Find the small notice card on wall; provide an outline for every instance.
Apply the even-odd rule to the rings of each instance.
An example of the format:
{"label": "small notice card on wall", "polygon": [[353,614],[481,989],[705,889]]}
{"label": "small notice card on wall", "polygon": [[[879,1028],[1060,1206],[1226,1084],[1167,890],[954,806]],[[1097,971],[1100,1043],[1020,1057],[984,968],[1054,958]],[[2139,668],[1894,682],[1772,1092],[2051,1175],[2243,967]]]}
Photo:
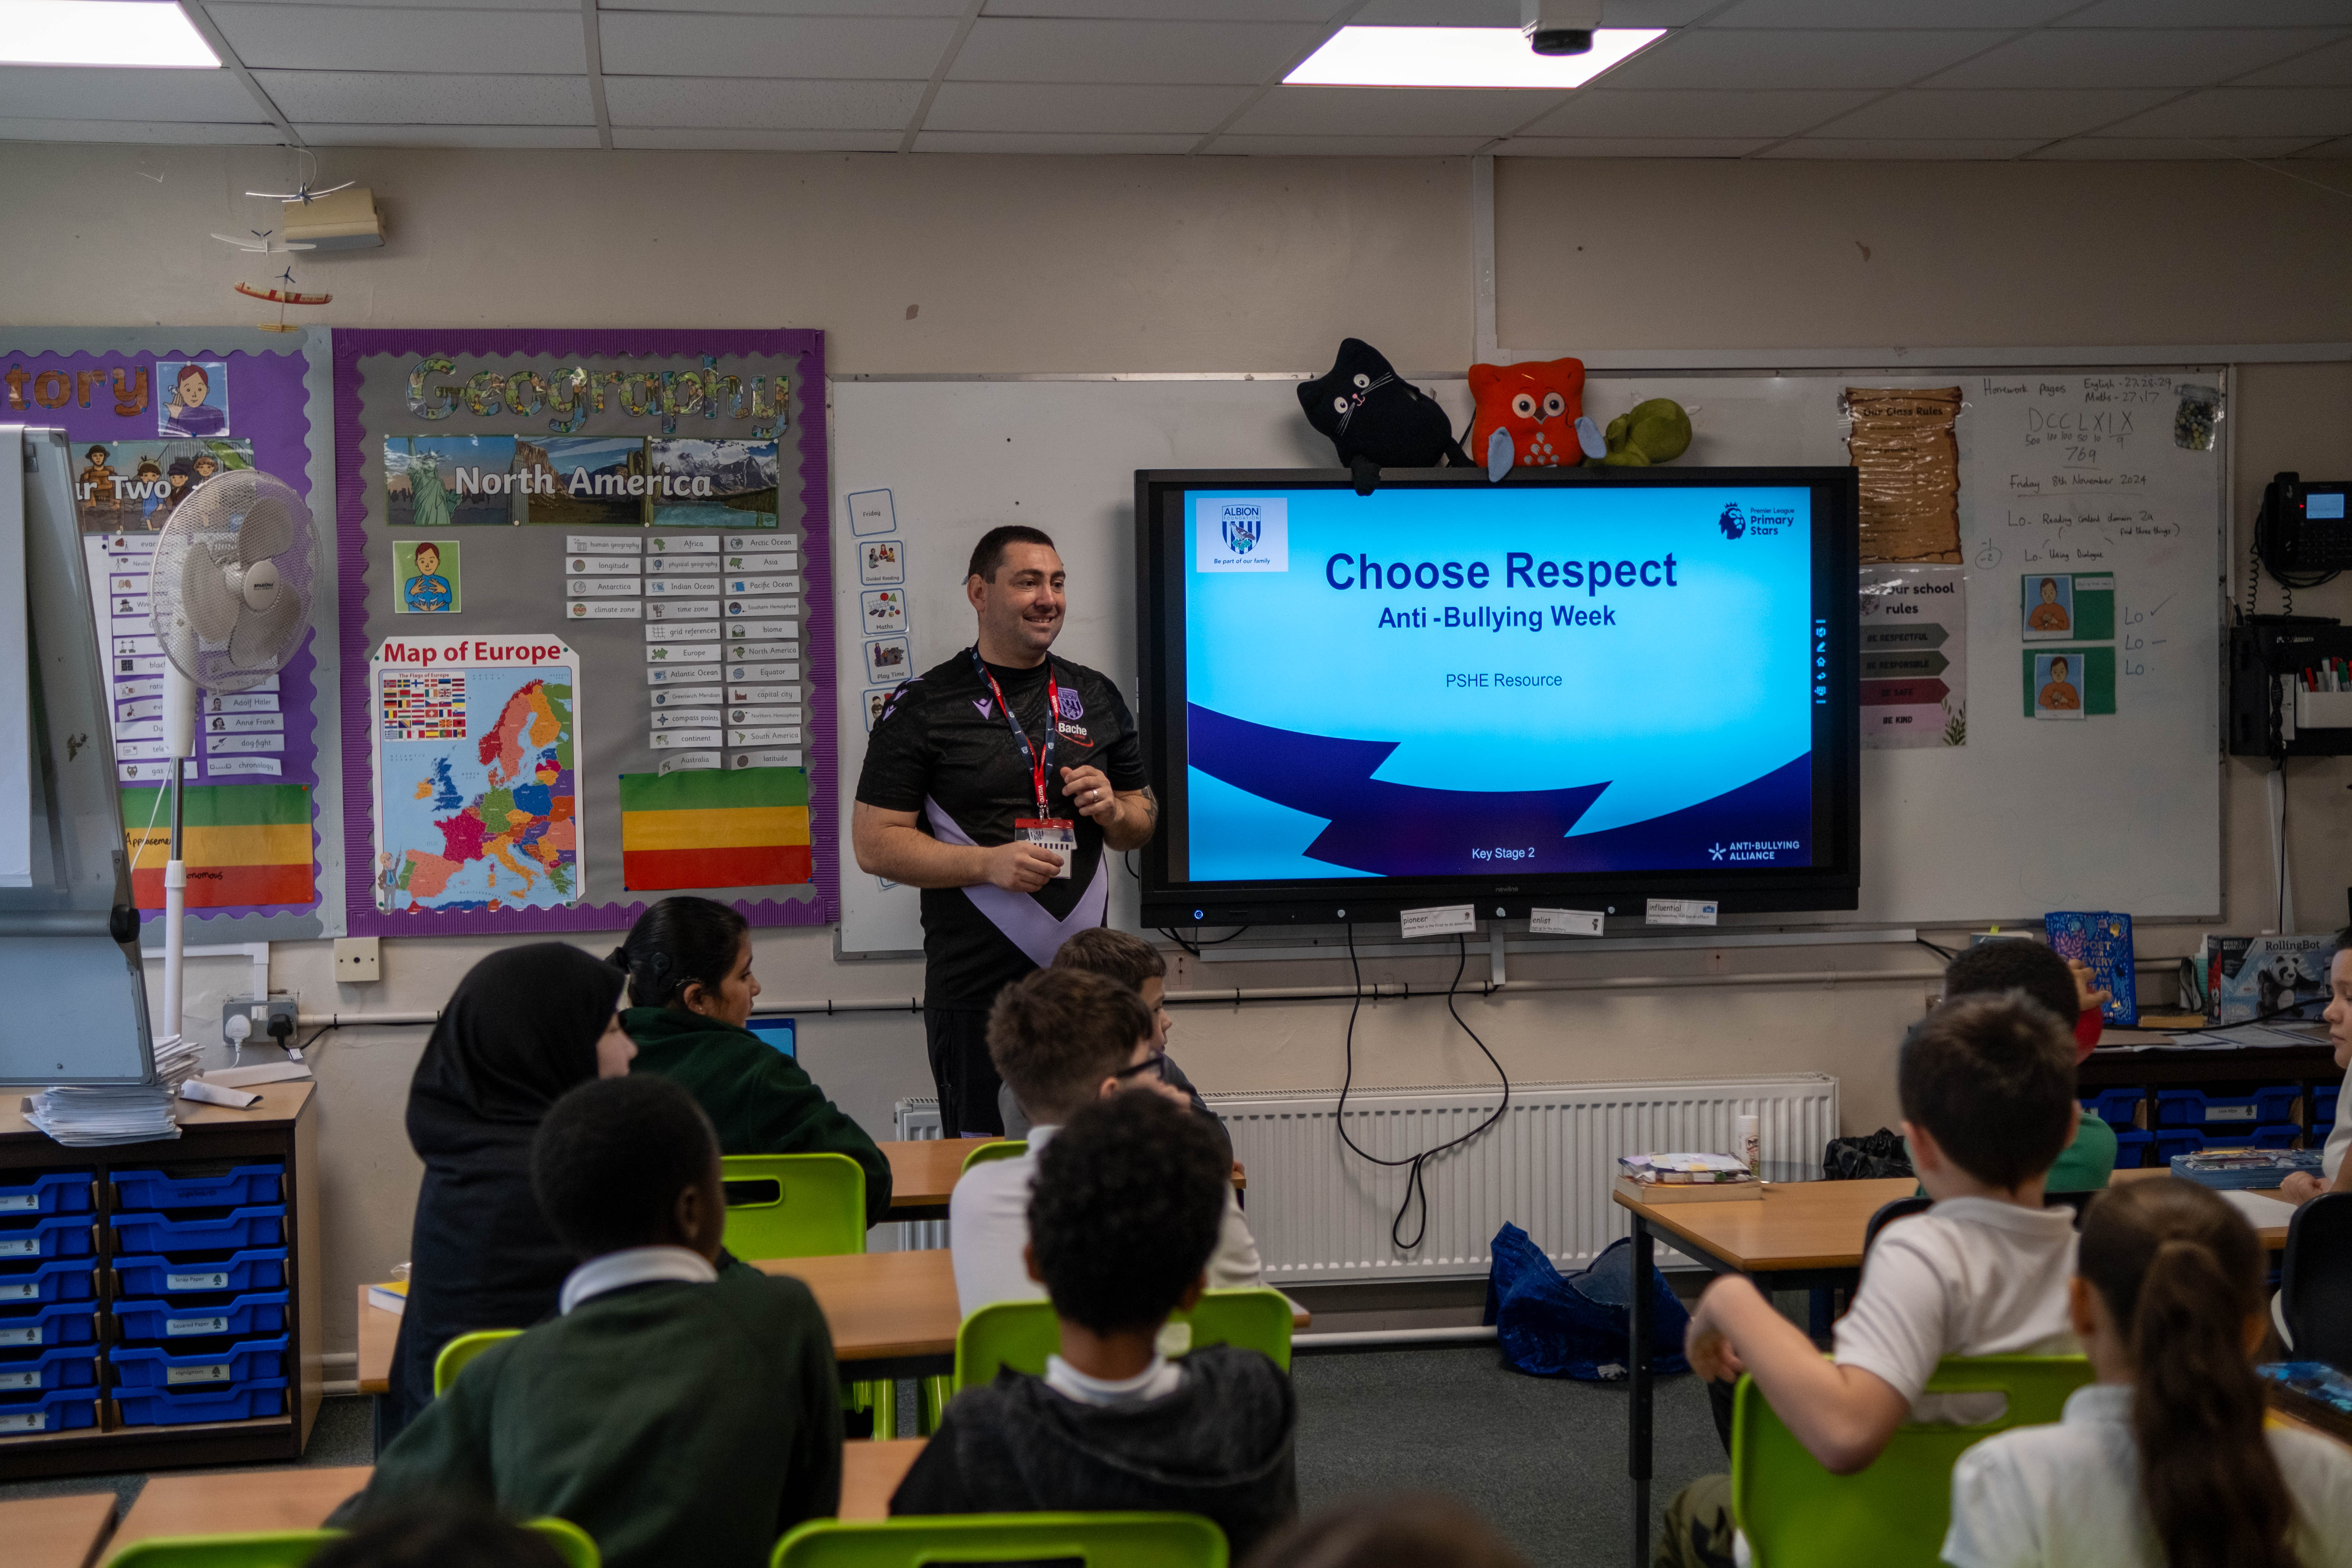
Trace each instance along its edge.
{"label": "small notice card on wall", "polygon": [[1860,570],[1861,741],[1865,750],[1961,746],[1966,741],[1968,612],[1965,570],[1958,566],[1864,565]]}

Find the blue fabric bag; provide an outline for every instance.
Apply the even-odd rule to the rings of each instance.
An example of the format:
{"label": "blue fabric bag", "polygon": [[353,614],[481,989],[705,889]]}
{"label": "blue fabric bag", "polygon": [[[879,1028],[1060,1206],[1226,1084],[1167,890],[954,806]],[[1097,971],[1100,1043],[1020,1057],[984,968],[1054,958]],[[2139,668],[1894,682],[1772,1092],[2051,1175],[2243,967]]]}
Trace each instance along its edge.
{"label": "blue fabric bag", "polygon": [[[1566,1376],[1587,1381],[1615,1381],[1627,1377],[1633,1265],[1630,1237],[1610,1244],[1587,1269],[1563,1278],[1539,1247],[1517,1226],[1506,1223],[1490,1244],[1493,1259],[1483,1321],[1496,1327],[1503,1357],[1515,1370],[1538,1376]],[[1689,1315],[1659,1273],[1652,1273],[1653,1372],[1661,1375],[1688,1371],[1682,1349]]]}

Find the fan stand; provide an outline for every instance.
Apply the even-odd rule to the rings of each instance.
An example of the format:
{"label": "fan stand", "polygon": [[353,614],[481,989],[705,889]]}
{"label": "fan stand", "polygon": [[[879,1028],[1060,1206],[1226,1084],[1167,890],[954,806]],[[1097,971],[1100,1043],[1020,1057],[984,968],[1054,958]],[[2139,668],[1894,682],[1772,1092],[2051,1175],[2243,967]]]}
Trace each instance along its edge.
{"label": "fan stand", "polygon": [[165,899],[163,1006],[171,1042],[176,1042],[182,1032],[186,869],[183,855],[183,784],[185,763],[194,756],[199,691],[194,682],[166,658],[163,692],[163,726],[171,764],[168,858],[163,879]]}

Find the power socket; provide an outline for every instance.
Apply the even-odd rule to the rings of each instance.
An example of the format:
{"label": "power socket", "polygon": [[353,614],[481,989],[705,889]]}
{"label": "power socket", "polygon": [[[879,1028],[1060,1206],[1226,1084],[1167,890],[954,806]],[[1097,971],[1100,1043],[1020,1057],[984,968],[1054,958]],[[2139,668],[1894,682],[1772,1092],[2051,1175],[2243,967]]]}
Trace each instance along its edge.
{"label": "power socket", "polygon": [[[275,994],[266,999],[246,998],[222,1003],[223,1038],[234,1047],[247,1044],[275,1045],[269,1030],[273,1020],[283,1017],[288,1031],[287,1045],[293,1046],[292,1031],[299,1026],[299,1000],[291,994]],[[235,1030],[241,1025],[246,1032],[241,1036]]]}
{"label": "power socket", "polygon": [[334,972],[337,982],[342,984],[365,984],[377,983],[381,978],[380,957],[380,939],[373,937],[348,938],[335,939],[333,949]]}

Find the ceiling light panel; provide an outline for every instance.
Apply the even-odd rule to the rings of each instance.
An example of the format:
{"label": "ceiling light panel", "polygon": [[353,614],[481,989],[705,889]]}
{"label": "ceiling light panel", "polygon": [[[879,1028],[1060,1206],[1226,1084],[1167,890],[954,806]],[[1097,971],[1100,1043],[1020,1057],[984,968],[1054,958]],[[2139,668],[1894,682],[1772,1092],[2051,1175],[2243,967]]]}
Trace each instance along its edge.
{"label": "ceiling light panel", "polygon": [[217,69],[221,62],[177,5],[149,0],[7,0],[0,26],[0,63],[58,67]]}
{"label": "ceiling light panel", "polygon": [[457,67],[472,73],[561,74],[584,72],[586,54],[578,14],[470,9],[438,10],[367,9],[351,6],[231,3],[210,5],[209,13],[241,61],[251,68],[395,72]]}
{"label": "ceiling light panel", "polygon": [[1663,28],[1601,29],[1589,53],[1569,56],[1538,56],[1517,28],[1346,26],[1283,79],[1286,86],[1498,89],[1563,89],[1576,88],[1623,62],[1664,35]]}
{"label": "ceiling light panel", "polygon": [[1258,85],[1294,61],[1318,41],[1322,29],[1291,24],[1245,25],[1190,22],[1126,22],[1073,19],[983,18],[975,24],[957,56],[949,79],[987,81],[1187,83]]}
{"label": "ceiling light panel", "polygon": [[954,21],[933,18],[803,17],[701,15],[606,11],[600,17],[604,70],[609,74],[751,77],[817,79],[928,80],[955,33]]}

